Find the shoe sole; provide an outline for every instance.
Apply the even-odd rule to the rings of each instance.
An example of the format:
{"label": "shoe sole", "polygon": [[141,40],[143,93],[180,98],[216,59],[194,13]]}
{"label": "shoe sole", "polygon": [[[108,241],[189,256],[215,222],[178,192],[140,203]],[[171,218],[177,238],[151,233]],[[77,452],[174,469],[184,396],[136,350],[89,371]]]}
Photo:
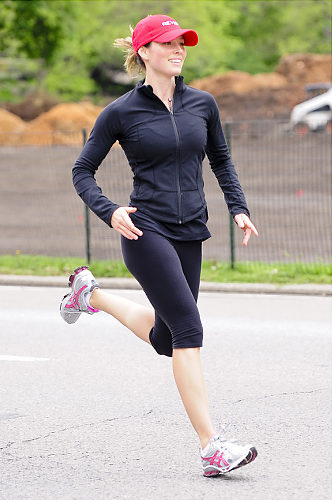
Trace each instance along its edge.
{"label": "shoe sole", "polygon": [[80,317],[81,313],[80,311],[70,311],[66,310],[66,319],[65,319],[63,311],[64,309],[63,305],[64,299],[66,299],[69,295],[70,297],[70,293],[64,296],[60,304],[60,314],[62,318],[67,324],[71,324],[75,323],[78,319]]}
{"label": "shoe sole", "polygon": [[257,456],[257,451],[255,447],[251,447],[248,454],[245,459],[240,462],[237,466],[230,470],[235,470],[254,461]]}
{"label": "shoe sole", "polygon": [[225,472],[222,472],[217,470],[213,471],[209,471],[203,472],[203,476],[206,477],[214,477],[228,473],[246,465],[254,461],[257,456],[257,451],[255,447],[251,447],[248,454],[247,455],[239,464]]}

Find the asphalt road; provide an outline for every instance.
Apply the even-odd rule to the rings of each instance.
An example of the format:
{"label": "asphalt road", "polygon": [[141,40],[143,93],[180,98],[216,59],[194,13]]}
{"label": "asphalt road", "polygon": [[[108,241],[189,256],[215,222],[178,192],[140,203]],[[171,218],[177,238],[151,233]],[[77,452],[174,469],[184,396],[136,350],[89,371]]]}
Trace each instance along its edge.
{"label": "asphalt road", "polygon": [[[171,499],[328,499],[331,491],[331,324],[332,316],[331,297],[201,293],[200,306],[205,332],[205,343],[202,354],[213,418],[219,425],[226,424],[230,436],[256,445],[259,455],[255,462],[224,477],[209,479],[202,476],[197,442],[180,402],[172,377],[170,360],[156,355],[149,346],[139,341],[112,318],[102,314],[81,317],[77,325],[65,325],[58,313],[58,303],[66,289],[4,286],[0,288],[0,500],[28,500]],[[145,302],[141,292],[121,290],[120,294]]]}

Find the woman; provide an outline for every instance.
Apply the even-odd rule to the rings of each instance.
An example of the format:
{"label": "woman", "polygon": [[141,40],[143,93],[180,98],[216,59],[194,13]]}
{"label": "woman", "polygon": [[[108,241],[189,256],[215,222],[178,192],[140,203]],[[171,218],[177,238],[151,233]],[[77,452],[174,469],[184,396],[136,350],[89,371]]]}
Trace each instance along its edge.
{"label": "woman", "polygon": [[[253,461],[257,454],[255,447],[236,445],[217,434],[210,417],[200,360],[203,332],[197,302],[200,277],[202,242],[211,236],[206,226],[207,215],[202,176],[202,161],[206,153],[221,187],[229,210],[238,226],[244,230],[243,244],[247,245],[252,231],[256,236],[258,232],[250,220],[248,208],[225,142],[216,103],[210,94],[186,86],[180,74],[186,55],[185,45],[194,46],[199,42],[195,31],[181,28],[174,19],[163,15],[153,15],[142,19],[137,25],[130,38],[116,40],[116,44],[127,50],[126,67],[130,74],[144,70],[145,78],[132,90],[108,105],[99,116],[88,140],[74,166],[73,181],[78,194],[98,216],[122,235],[121,241],[123,256],[127,267],[141,285],[154,308],[144,307],[122,298],[104,293],[87,267],[78,268],[70,278],[71,293],[65,296],[60,307],[62,317],[68,323],[74,323],[83,311],[92,315],[99,310],[109,313],[155,349],[160,354],[172,357],[173,371],[177,387],[190,420],[200,439],[203,472],[206,477],[230,471]],[[94,174],[116,140],[121,144],[134,174],[134,184],[129,206],[120,206],[106,198],[95,182]]]}

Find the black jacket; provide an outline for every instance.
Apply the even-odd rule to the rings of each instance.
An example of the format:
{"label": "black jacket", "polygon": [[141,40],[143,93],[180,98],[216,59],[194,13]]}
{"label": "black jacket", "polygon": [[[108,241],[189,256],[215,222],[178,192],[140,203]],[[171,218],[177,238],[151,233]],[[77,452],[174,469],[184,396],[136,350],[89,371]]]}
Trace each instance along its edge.
{"label": "black jacket", "polygon": [[163,103],[153,92],[152,88],[139,82],[136,87],[107,106],[99,116],[87,142],[73,168],[73,182],[78,193],[93,212],[109,225],[112,214],[119,206],[103,195],[94,178],[94,174],[116,140],[118,140],[124,151],[134,175],[133,190],[130,197],[130,205],[161,222],[185,223],[200,216],[207,209],[203,190],[202,163],[206,153],[212,169],[222,189],[229,211],[233,216],[239,213],[249,214],[244,195],[228,150],[220,121],[218,108],[212,96],[208,93],[185,85],[182,77],[177,77],[173,103],[173,112],[169,111]]}

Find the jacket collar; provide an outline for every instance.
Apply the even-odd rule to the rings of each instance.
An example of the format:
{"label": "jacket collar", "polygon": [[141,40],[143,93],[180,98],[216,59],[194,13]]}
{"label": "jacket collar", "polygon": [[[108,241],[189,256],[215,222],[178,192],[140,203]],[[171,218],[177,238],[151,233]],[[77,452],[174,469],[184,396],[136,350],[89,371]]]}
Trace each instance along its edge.
{"label": "jacket collar", "polygon": [[[152,86],[148,85],[144,85],[144,79],[137,83],[136,88],[138,91],[142,91],[143,93],[152,97],[154,95]],[[182,93],[185,89],[184,79],[183,76],[176,76],[175,79],[175,93]]]}

